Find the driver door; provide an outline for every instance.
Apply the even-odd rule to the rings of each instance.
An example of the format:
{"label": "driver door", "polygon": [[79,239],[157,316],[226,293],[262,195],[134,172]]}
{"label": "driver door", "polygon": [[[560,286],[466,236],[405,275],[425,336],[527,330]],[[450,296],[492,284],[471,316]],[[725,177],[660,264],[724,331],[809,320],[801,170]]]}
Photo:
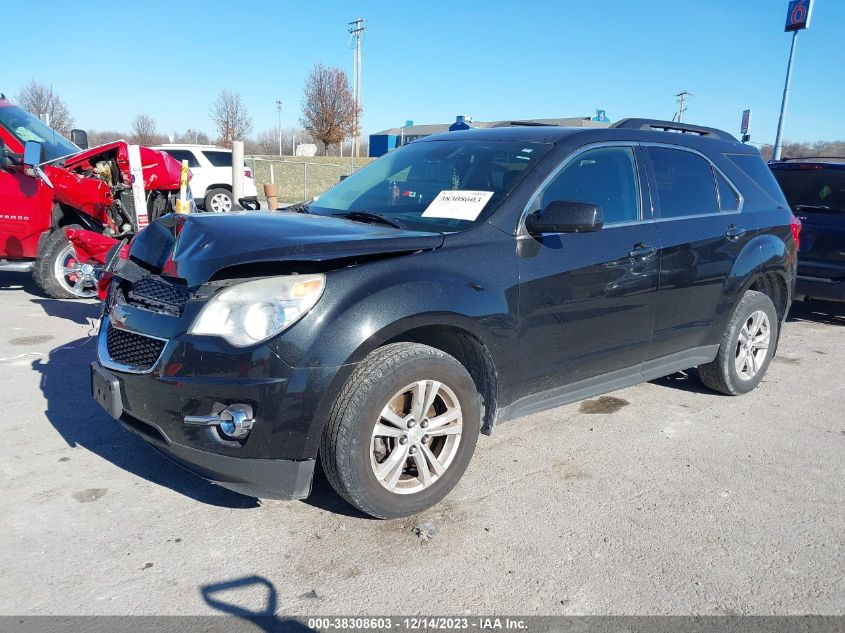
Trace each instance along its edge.
{"label": "driver door", "polygon": [[[33,258],[37,257],[38,240],[43,231],[49,229],[49,199],[44,199],[46,188],[48,198],[51,193],[36,177],[26,175],[23,170],[16,167],[0,167],[0,258],[16,260]],[[11,138],[0,127],[0,134],[9,153],[22,154],[23,149],[17,141]],[[48,208],[45,222],[43,208],[46,204]]]}
{"label": "driver door", "polygon": [[554,199],[594,203],[602,208],[604,226],[596,232],[519,235],[518,254],[520,280],[518,369],[523,396],[547,391],[583,380],[611,378],[612,372],[637,373],[651,343],[654,325],[659,271],[658,234],[651,215],[647,184],[638,147],[634,144],[604,145],[572,154],[555,175],[538,192],[529,207],[529,212],[544,208]]}

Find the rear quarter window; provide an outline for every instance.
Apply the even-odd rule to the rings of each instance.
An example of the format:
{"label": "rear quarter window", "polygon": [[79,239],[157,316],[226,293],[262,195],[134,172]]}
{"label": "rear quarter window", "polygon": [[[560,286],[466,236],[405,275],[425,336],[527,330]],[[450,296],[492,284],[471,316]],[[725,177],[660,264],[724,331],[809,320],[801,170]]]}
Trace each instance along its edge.
{"label": "rear quarter window", "polygon": [[748,177],[779,207],[785,209],[789,207],[780,186],[769,168],[759,155],[741,154],[725,154],[726,157]]}

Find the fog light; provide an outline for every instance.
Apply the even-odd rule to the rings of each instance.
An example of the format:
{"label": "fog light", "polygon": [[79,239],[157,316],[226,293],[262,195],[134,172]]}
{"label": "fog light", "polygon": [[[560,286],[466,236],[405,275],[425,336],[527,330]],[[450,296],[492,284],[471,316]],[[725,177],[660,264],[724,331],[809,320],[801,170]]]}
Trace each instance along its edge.
{"label": "fog light", "polygon": [[218,413],[205,416],[187,416],[183,419],[185,424],[203,426],[215,426],[219,428],[221,435],[225,438],[242,440],[248,436],[254,424],[253,409],[248,405],[239,403],[230,405]]}

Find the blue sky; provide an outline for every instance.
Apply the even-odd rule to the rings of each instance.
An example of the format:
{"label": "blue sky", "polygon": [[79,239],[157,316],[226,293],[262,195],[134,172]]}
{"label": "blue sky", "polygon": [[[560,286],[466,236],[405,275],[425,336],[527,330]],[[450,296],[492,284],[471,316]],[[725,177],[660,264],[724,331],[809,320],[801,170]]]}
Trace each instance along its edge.
{"label": "blue sky", "polygon": [[[140,112],[152,115],[163,133],[195,127],[212,133],[207,107],[224,86],[242,94],[258,131],[276,126],[275,99],[284,99],[283,127],[298,120],[304,77],[315,62],[353,69],[346,23],[358,16],[368,19],[363,61],[363,126],[365,134],[402,124],[407,118],[419,123],[448,122],[458,114],[470,114],[477,120],[591,115],[600,107],[614,120],[631,115],[670,119],[676,107],[673,95],[683,89],[693,92],[686,120],[738,132],[742,109],[753,108],[752,141],[773,143],[791,35],[783,32],[788,0],[488,0],[482,3],[313,0],[309,2],[202,0],[141,0],[136,2],[44,0],[38,3],[4,3],[3,23],[23,26],[3,29],[5,59],[0,77],[0,91],[12,96],[31,78],[51,85],[64,97],[81,128],[129,130],[129,121]],[[812,28],[800,34],[785,139],[801,141],[845,139],[845,72],[842,66],[842,44],[845,33],[845,0],[816,0]],[[41,17],[31,19],[36,5]]]}

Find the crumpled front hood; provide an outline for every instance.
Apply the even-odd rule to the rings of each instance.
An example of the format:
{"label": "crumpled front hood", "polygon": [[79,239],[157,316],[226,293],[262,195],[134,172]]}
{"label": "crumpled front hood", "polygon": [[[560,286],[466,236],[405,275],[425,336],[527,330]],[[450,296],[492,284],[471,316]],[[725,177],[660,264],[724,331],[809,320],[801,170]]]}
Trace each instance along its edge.
{"label": "crumpled front hood", "polygon": [[295,261],[326,261],[335,259],[394,253],[398,254],[437,248],[443,243],[444,234],[401,230],[382,225],[361,223],[341,218],[286,212],[269,212],[243,213],[232,212],[164,216],[139,233],[132,242],[130,255],[165,274],[185,279],[191,288],[207,282],[219,270],[235,265],[268,262]]}

